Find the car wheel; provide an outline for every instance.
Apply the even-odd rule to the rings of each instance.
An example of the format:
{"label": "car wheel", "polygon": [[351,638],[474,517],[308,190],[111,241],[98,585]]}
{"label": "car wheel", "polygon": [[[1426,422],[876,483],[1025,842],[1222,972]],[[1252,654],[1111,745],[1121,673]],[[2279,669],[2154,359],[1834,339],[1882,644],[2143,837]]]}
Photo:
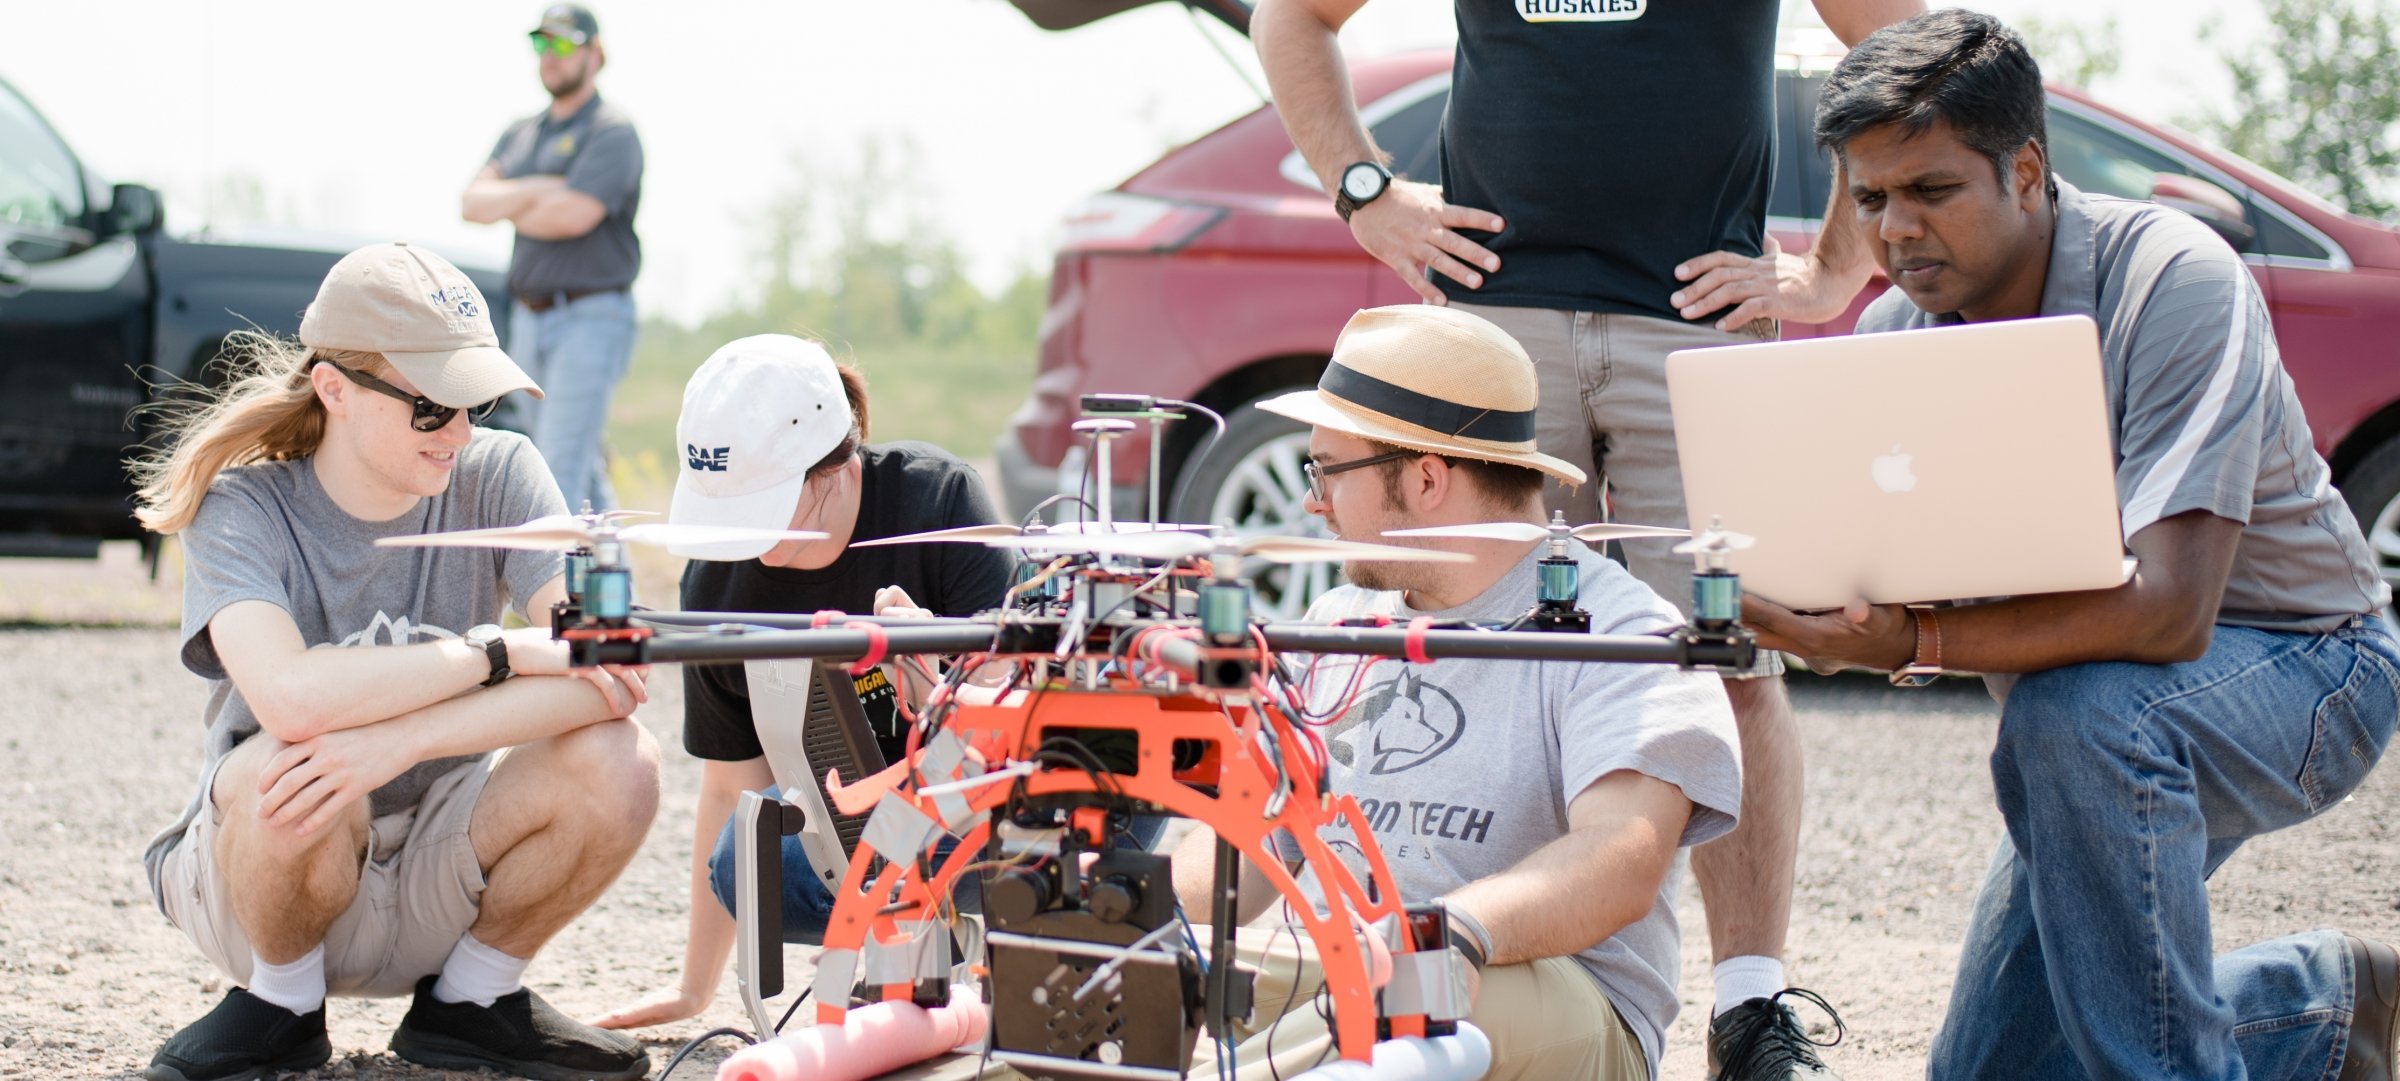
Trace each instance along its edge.
{"label": "car wheel", "polygon": [[2375,556],[2385,581],[2400,589],[2400,440],[2393,440],[2378,447],[2351,469],[2341,485],[2343,496],[2365,535],[2371,553]]}
{"label": "car wheel", "polygon": [[[1328,536],[1321,520],[1302,509],[1308,483],[1302,466],[1307,456],[1308,426],[1258,409],[1254,401],[1228,413],[1225,434],[1185,467],[1177,484],[1176,520],[1230,525],[1235,535]],[[1337,564],[1273,565],[1253,560],[1241,571],[1255,586],[1254,614],[1270,620],[1300,619],[1310,602],[1339,581]]]}

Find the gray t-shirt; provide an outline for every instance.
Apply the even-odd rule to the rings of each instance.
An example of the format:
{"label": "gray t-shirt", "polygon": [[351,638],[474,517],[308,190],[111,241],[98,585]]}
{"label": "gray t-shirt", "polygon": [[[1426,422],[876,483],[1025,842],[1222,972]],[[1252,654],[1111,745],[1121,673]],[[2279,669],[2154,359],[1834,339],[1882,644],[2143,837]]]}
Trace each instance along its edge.
{"label": "gray t-shirt", "polygon": [[[210,621],[230,604],[261,600],[286,610],[310,648],[396,646],[454,637],[474,626],[497,621],[507,601],[518,608],[561,573],[562,557],[556,553],[470,548],[380,548],[376,538],[511,525],[566,511],[551,474],[530,441],[515,433],[479,428],[458,455],[448,489],[389,522],[360,521],[339,507],[322,488],[309,457],[226,469],[214,482],[192,525],[180,534],[186,555],[181,658],[187,669],[211,681],[202,786],[175,823],[152,840],[144,857],[156,898],[160,862],[207,802],[206,783],[216,763],[260,727],[226,674],[207,628]],[[414,806],[433,779],[472,756],[420,762],[371,794],[371,811],[378,816]]]}
{"label": "gray t-shirt", "polygon": [[[1718,676],[1661,665],[1447,659],[1420,666],[1390,659],[1369,668],[1355,705],[1324,730],[1331,759],[1329,789],[1355,796],[1406,900],[1425,902],[1507,869],[1568,832],[1568,802],[1605,774],[1628,769],[1678,786],[1694,805],[1680,845],[1697,845],[1734,828],[1741,788],[1739,744],[1728,700]],[[1676,860],[1645,917],[1577,956],[1638,1036],[1654,1075],[1678,1004],[1679,926],[1673,910],[1683,860]],[[1536,565],[1547,545],[1540,545],[1473,602],[1442,612],[1408,608],[1400,593],[1340,587],[1319,598],[1308,611],[1310,621],[1362,617],[1510,620],[1526,612],[1536,601]],[[1577,544],[1582,603],[1601,634],[1650,634],[1682,623],[1675,609],[1617,564]],[[1362,658],[1327,655],[1318,664],[1309,705],[1314,712],[1334,710]],[[1324,831],[1324,840],[1347,857],[1356,851],[1344,828]]]}
{"label": "gray t-shirt", "polygon": [[[2264,298],[2247,266],[2219,236],[2191,216],[2144,201],[2085,194],[2060,180],[2056,228],[2040,308],[2041,316],[2085,315],[2097,322],[2125,539],[2161,519],[2196,509],[2244,523],[2216,623],[2281,631],[2325,632],[2390,603],[2390,590],[2319,454],[2279,353]],[[1926,313],[1895,288],[1868,306],[1855,328],[1862,334],[1960,323],[1957,313]]]}
{"label": "gray t-shirt", "polygon": [[569,188],[597,199],[608,213],[588,234],[567,240],[544,240],[516,234],[508,280],[510,293],[524,297],[627,289],[635,279],[641,266],[641,249],[633,225],[640,198],[645,156],[630,119],[595,95],[568,119],[554,122],[546,111],[511,124],[494,146],[490,160],[507,180],[534,175],[561,175]]}

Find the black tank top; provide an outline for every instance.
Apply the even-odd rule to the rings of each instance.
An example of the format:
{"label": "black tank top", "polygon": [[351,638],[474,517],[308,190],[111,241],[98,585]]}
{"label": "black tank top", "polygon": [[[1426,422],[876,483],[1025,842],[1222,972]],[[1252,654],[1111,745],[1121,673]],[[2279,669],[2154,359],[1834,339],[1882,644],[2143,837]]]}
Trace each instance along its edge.
{"label": "black tank top", "polygon": [[1466,303],[1642,314],[1681,320],[1667,299],[1679,286],[1672,269],[1683,260],[1723,248],[1751,256],[1759,253],[1774,156],[1776,0],[1455,0],[1459,34],[1452,89],[1442,130],[1442,173],[1448,202],[1495,211],[1507,225],[1498,235],[1466,233],[1499,254],[1503,267],[1476,291],[1436,277],[1449,296]]}

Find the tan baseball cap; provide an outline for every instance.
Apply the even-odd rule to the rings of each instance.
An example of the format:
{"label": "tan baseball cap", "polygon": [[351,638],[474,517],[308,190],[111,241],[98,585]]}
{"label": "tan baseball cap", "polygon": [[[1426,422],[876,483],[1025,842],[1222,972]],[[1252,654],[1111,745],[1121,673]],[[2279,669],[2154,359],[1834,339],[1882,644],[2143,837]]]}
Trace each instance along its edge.
{"label": "tan baseball cap", "polygon": [[1540,393],[1533,363],[1516,339],[1485,319],[1446,306],[1400,305],[1361,310],[1351,318],[1338,337],[1329,364],[1315,389],[1292,392],[1257,404],[1259,409],[1318,426],[1423,452],[1498,462],[1534,469],[1575,487],[1587,481],[1580,468],[1538,450],[1535,417]]}
{"label": "tan baseball cap", "polygon": [[298,334],[303,345],[313,349],[354,350],[381,354],[428,399],[450,408],[476,407],[517,389],[542,398],[537,384],[500,349],[485,299],[470,279],[439,254],[401,242],[372,245],[347,254],[330,270],[305,314]]}

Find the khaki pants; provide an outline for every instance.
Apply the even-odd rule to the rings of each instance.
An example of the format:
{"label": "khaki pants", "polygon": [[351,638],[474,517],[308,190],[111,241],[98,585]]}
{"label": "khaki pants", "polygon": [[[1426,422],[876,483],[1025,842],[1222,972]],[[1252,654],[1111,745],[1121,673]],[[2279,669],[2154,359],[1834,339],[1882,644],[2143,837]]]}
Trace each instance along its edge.
{"label": "khaki pants", "polygon": [[[1516,339],[1534,361],[1540,388],[1536,433],[1541,450],[1581,468],[1592,482],[1571,491],[1559,485],[1545,487],[1546,509],[1564,512],[1569,523],[1618,522],[1683,528],[1689,524],[1664,372],[1666,356],[1673,351],[1776,340],[1778,328],[1771,320],[1758,320],[1736,332],[1719,332],[1710,323],[1686,324],[1649,316],[1453,303],[1453,307],[1488,320]],[[1670,551],[1678,541],[1664,537],[1620,541],[1629,571],[1688,616],[1693,560]],[[1781,674],[1781,655],[1763,650],[1748,676]],[[1600,484],[1606,482],[1611,514],[1604,520],[1600,505]]]}
{"label": "khaki pants", "polygon": [[[420,978],[438,972],[457,942],[478,918],[485,879],[468,833],[474,807],[489,777],[494,756],[486,756],[437,777],[415,809],[374,817],[356,898],[328,929],[324,941],[326,983],[331,994],[365,997],[393,997],[411,994]],[[210,804],[163,859],[160,877],[165,912],[215,966],[239,984],[250,983],[254,953],[235,915],[226,874],[213,855],[224,812],[213,802],[214,768],[204,781],[211,789]]]}

